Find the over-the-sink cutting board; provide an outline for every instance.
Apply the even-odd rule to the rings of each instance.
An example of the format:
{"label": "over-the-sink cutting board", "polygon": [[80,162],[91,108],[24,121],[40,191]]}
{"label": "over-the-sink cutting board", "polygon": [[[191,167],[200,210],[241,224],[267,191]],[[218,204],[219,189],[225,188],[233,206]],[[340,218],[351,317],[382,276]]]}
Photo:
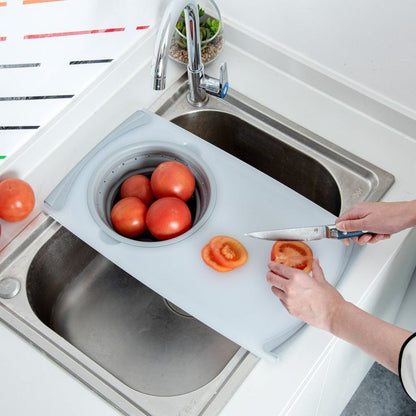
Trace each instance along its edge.
{"label": "over-the-sink cutting board", "polygon": [[[260,357],[275,359],[274,349],[302,326],[301,322],[290,315],[273,294],[266,280],[267,264],[273,242],[254,239],[244,236],[245,232],[271,228],[283,228],[334,223],[333,215],[279,182],[196,136],[149,112],[140,111],[134,114],[104,140],[65,178],[45,201],[45,211],[76,235],[120,267],[158,293],[223,335]],[[215,203],[210,216],[196,232],[191,231],[182,239],[174,240],[165,245],[137,246],[116,241],[106,235],[94,219],[87,204],[88,185],[102,164],[119,149],[133,144],[148,143],[153,141],[170,143],[184,150],[209,168],[214,177]],[[201,257],[201,250],[214,235],[230,235],[242,242],[248,250],[249,260],[244,266],[227,273],[219,273],[205,265]],[[347,260],[349,249],[339,241],[323,240],[309,243],[315,256],[319,258],[327,279],[331,284],[337,284]],[[275,154],[275,161],[279,164],[279,154]]]}

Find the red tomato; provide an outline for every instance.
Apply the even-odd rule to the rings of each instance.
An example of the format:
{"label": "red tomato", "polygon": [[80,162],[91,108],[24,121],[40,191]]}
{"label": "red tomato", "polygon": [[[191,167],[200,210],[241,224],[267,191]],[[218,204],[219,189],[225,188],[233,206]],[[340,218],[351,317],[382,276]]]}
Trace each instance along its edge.
{"label": "red tomato", "polygon": [[34,208],[35,204],[35,195],[30,185],[26,182],[17,178],[9,178],[0,182],[0,217],[6,221],[11,222],[17,222],[26,218]]}
{"label": "red tomato", "polygon": [[233,268],[227,267],[222,266],[216,262],[212,255],[209,243],[202,248],[201,255],[204,262],[209,266],[215,270],[219,272],[227,272],[233,270]]}
{"label": "red tomato", "polygon": [[146,176],[137,174],[129,177],[122,184],[120,190],[120,194],[121,198],[133,196],[140,198],[147,207],[153,202],[154,198],[150,183],[150,179]]}
{"label": "red tomato", "polygon": [[167,161],[159,164],[153,172],[151,178],[151,185],[153,193],[156,198],[168,197],[169,196],[174,196],[186,201],[192,196],[195,188],[195,179],[190,169],[182,163],[175,161]]}
{"label": "red tomato", "polygon": [[115,230],[120,234],[127,237],[132,238],[140,236],[146,229],[146,215],[147,209],[144,203],[138,197],[126,197],[117,202],[113,207],[110,214],[111,220]]}
{"label": "red tomato", "polygon": [[182,200],[176,197],[165,197],[157,200],[150,206],[147,213],[146,222],[149,231],[157,240],[165,240],[179,236],[190,229],[192,220],[191,213],[186,203]]}
{"label": "red tomato", "polygon": [[248,258],[248,253],[245,247],[237,240],[229,236],[219,235],[211,239],[209,243],[210,255],[214,260],[218,264],[224,267],[233,269],[239,267],[243,265],[247,262]]}
{"label": "red tomato", "polygon": [[301,241],[276,241],[273,246],[271,252],[271,260],[294,268],[302,270],[309,274],[312,268],[313,253],[310,247],[305,243]]}

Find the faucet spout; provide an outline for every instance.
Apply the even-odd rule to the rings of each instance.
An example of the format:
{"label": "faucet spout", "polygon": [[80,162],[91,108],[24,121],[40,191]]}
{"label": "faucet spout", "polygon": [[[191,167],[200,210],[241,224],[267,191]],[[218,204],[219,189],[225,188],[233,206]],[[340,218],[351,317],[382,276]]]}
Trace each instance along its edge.
{"label": "faucet spout", "polygon": [[[221,69],[221,76],[220,80],[213,78],[205,77],[204,68],[201,57],[201,47],[199,25],[199,15],[198,6],[196,0],[172,0],[169,4],[163,16],[157,36],[152,66],[153,74],[153,88],[156,90],[163,90],[166,86],[166,74],[167,62],[172,36],[179,16],[184,10],[187,39],[188,59],[188,67],[187,65],[189,88],[188,100],[192,105],[201,106],[205,104],[207,100],[207,93],[223,97],[225,97],[228,87],[227,72]],[[215,88],[211,87],[215,84]]]}

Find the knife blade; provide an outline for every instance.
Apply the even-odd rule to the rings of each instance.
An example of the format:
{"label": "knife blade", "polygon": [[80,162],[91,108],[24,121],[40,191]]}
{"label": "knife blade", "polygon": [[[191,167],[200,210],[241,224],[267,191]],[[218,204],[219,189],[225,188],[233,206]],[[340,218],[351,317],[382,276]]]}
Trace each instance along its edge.
{"label": "knife blade", "polygon": [[336,239],[340,240],[349,238],[358,237],[365,234],[374,234],[367,231],[355,231],[345,232],[338,230],[334,224],[332,225],[325,225],[305,227],[282,229],[259,231],[247,233],[245,235],[250,237],[275,241],[279,240],[296,241],[310,241],[323,239],[325,238]]}

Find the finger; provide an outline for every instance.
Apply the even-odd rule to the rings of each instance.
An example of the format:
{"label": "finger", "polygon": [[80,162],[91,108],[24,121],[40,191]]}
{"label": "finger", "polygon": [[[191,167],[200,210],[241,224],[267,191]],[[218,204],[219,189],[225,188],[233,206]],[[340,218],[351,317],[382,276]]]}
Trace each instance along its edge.
{"label": "finger", "polygon": [[271,286],[271,289],[274,294],[275,294],[281,301],[284,296],[285,294],[285,292],[284,292],[278,288],[274,286]]}
{"label": "finger", "polygon": [[362,230],[366,229],[365,225],[365,221],[360,219],[351,219],[353,220],[348,219],[340,220],[341,217],[336,220],[336,228],[341,231],[353,231]]}
{"label": "finger", "polygon": [[312,276],[318,281],[325,281],[324,273],[322,268],[320,265],[319,259],[314,258],[312,264]]}
{"label": "finger", "polygon": [[285,308],[288,309],[287,296],[288,295],[284,292],[273,286],[272,285],[271,289],[274,295],[279,298],[280,301]]}
{"label": "finger", "polygon": [[266,278],[268,282],[273,286],[271,287],[275,287],[281,291],[285,292],[286,287],[285,284],[287,281],[287,279],[283,278],[276,274],[270,271],[270,272],[267,273]]}
{"label": "finger", "polygon": [[372,235],[368,234],[364,234],[364,235],[356,239],[356,243],[360,245],[363,245],[369,243],[373,244],[383,240],[385,239],[389,239],[390,238],[390,234],[378,234]]}
{"label": "finger", "polygon": [[272,262],[272,261],[268,263],[268,265],[269,269],[273,272],[285,278],[290,278],[292,275],[293,277],[294,269],[288,266],[281,264],[277,262]]}
{"label": "finger", "polygon": [[371,239],[372,241],[373,236],[369,234],[365,234],[361,236],[356,240],[357,244],[362,245],[367,244]]}
{"label": "finger", "polygon": [[337,218],[336,223],[347,220],[358,220],[364,218],[366,214],[367,210],[365,210],[365,208],[363,212],[363,206],[356,205],[351,208],[343,213],[339,215],[338,220]]}
{"label": "finger", "polygon": [[389,234],[377,234],[370,239],[372,240],[369,240],[369,243],[373,244],[386,239],[388,239],[392,236]]}

